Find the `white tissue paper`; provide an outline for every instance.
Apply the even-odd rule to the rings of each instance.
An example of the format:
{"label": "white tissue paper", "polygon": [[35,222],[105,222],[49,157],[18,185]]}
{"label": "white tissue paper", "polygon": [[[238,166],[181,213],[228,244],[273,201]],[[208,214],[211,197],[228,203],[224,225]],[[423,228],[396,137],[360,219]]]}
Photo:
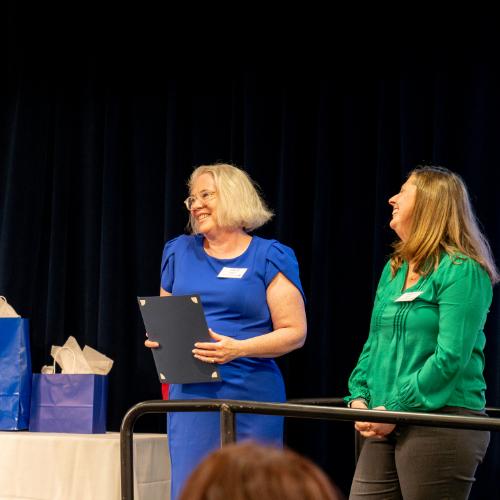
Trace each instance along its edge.
{"label": "white tissue paper", "polygon": [[54,366],[43,366],[40,373],[55,373],[55,367],[56,361],[61,368],[61,373],[66,374],[88,374],[107,375],[111,369],[114,361],[89,346],[84,346],[83,352],[74,337],[70,336],[63,346],[52,346],[51,350],[51,354],[54,359]]}

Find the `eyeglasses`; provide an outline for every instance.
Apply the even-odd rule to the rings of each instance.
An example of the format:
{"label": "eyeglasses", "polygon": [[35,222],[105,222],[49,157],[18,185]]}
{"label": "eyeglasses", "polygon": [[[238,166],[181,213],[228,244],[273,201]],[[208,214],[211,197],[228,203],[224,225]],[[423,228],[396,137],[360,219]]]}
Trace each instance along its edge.
{"label": "eyeglasses", "polygon": [[185,199],[184,202],[185,205],[188,210],[191,210],[194,204],[197,199],[203,204],[205,204],[211,200],[215,198],[217,192],[213,191],[204,190],[202,191],[196,195],[192,195]]}

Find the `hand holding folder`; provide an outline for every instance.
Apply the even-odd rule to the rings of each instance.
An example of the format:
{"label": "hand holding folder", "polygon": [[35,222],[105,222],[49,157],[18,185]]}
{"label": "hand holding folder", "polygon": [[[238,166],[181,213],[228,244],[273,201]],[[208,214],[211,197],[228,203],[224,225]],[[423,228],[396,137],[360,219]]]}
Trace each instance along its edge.
{"label": "hand holding folder", "polygon": [[148,335],[149,340],[158,342],[160,346],[152,351],[160,382],[165,383],[186,383],[217,382],[221,380],[218,366],[205,363],[193,357],[192,350],[196,341],[211,341],[200,298],[197,294],[188,296],[170,296],[138,297],[139,306]]}

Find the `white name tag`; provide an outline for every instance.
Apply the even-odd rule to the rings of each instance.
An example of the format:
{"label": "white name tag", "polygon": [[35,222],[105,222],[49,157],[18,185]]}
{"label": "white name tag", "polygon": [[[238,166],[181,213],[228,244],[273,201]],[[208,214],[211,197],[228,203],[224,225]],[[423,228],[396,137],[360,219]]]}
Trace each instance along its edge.
{"label": "white name tag", "polygon": [[247,270],[247,268],[235,268],[223,267],[217,277],[220,278],[228,278],[239,279],[243,277]]}
{"label": "white name tag", "polygon": [[416,292],[411,292],[403,293],[399,298],[395,299],[395,302],[410,302],[414,300],[424,292],[422,291],[414,291]]}

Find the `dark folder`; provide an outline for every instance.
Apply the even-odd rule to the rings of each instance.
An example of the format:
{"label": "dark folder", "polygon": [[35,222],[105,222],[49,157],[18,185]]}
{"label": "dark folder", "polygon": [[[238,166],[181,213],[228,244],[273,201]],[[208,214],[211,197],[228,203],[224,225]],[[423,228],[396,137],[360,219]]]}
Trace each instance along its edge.
{"label": "dark folder", "polygon": [[200,298],[196,295],[188,296],[168,296],[138,297],[139,306],[149,339],[160,343],[160,347],[152,350],[157,371],[161,382],[166,383],[186,383],[217,382],[221,380],[218,366],[206,363],[194,358],[192,350],[196,341],[211,341]]}

